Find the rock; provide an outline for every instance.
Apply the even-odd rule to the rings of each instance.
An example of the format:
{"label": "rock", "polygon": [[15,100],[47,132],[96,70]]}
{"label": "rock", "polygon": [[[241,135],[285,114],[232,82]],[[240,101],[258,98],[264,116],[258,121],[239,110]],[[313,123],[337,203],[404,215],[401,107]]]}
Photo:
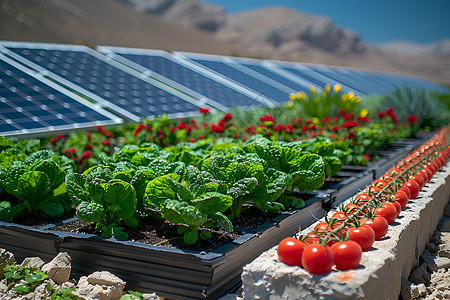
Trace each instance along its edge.
{"label": "rock", "polygon": [[143,294],[143,299],[146,300],[157,300],[161,299],[155,294],[157,293],[147,293]]}
{"label": "rock", "polygon": [[416,287],[418,291],[419,296],[423,296],[427,294],[427,290],[425,284],[422,283],[416,286]]}
{"label": "rock", "polygon": [[438,269],[449,268],[450,266],[450,258],[445,257],[441,257],[435,254],[432,254],[426,251],[424,251],[424,252],[420,257],[423,261],[425,263],[428,265],[428,269],[432,272],[434,272],[438,270]]}
{"label": "rock", "polygon": [[443,217],[439,223],[438,228],[441,232],[450,232],[450,217],[444,217],[444,219]]}
{"label": "rock", "polygon": [[403,300],[407,300],[414,299],[418,297],[419,297],[419,292],[417,286],[414,285],[410,282],[404,278],[402,278],[401,281],[401,291],[400,293]]}
{"label": "rock", "polygon": [[106,271],[101,272],[95,272],[87,277],[81,277],[78,283],[77,287],[78,289],[73,294],[81,298],[86,300],[90,299],[109,300],[120,299],[123,294],[123,290],[126,283],[122,280],[116,276]]}
{"label": "rock", "polygon": [[8,286],[1,282],[0,283],[0,296],[2,293],[6,293],[8,290]]}
{"label": "rock", "polygon": [[29,257],[25,258],[20,266],[24,266],[26,264],[27,267],[31,267],[32,266],[40,269],[45,263],[41,258],[37,257]]}
{"label": "rock", "polygon": [[0,279],[4,278],[4,273],[3,269],[7,264],[11,264],[15,261],[14,254],[10,252],[5,249],[0,249]]}
{"label": "rock", "polygon": [[423,283],[428,285],[431,281],[431,273],[428,273],[428,269],[427,264],[424,263],[413,271],[411,273],[408,279],[409,279],[409,281],[415,284],[419,284]]}
{"label": "rock", "polygon": [[427,243],[426,245],[426,249],[431,252],[434,253],[436,253],[439,249],[439,247],[434,243]]}
{"label": "rock", "polygon": [[43,266],[42,270],[48,273],[48,278],[53,279],[56,283],[61,284],[69,280],[71,271],[71,259],[67,252],[61,252],[51,261]]}
{"label": "rock", "polygon": [[445,257],[450,258],[450,232],[442,232],[440,238],[442,242],[438,247],[438,255],[442,257]]}

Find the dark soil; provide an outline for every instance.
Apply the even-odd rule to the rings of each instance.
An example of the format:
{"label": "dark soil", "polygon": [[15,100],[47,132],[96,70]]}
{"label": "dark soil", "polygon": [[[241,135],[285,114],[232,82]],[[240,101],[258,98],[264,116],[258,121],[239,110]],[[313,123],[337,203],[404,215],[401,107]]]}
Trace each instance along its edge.
{"label": "dark soil", "polygon": [[[130,228],[125,226],[125,230],[129,236],[129,241],[170,248],[182,249],[186,250],[210,252],[248,233],[256,233],[256,229],[261,225],[273,219],[277,214],[265,212],[251,206],[243,209],[241,217],[232,221],[234,226],[234,232],[228,232],[217,226],[212,228],[201,228],[201,230],[206,230],[211,232],[212,238],[205,240],[199,240],[193,245],[186,245],[183,241],[182,235],[177,232],[178,226],[170,224],[166,221],[156,220],[150,217],[140,219],[138,228]],[[79,233],[88,234],[101,234],[95,231],[95,224],[79,220],[75,220],[58,226],[52,227],[51,230]]]}
{"label": "dark soil", "polygon": [[23,214],[15,217],[13,223],[27,226],[35,228],[39,228],[48,225],[57,223],[72,217],[76,214],[72,211],[68,213],[59,217],[50,217],[47,215],[43,215]]}

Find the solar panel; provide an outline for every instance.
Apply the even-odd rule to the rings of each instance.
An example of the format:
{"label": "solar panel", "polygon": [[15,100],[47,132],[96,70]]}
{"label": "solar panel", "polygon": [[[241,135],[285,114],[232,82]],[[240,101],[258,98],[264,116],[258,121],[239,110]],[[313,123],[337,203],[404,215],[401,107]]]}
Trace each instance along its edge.
{"label": "solar panel", "polygon": [[123,120],[95,105],[68,91],[61,88],[52,82],[36,74],[0,53],[0,136],[30,137],[48,135],[84,128],[117,124],[121,124]]}
{"label": "solar panel", "polygon": [[9,50],[4,53],[31,67],[64,85],[85,95],[126,118],[137,122],[144,117],[151,117],[164,114],[174,117],[184,117],[197,115],[199,108],[205,106],[200,101],[128,68],[95,51],[83,46],[76,46],[29,43],[0,43]]}
{"label": "solar panel", "polygon": [[[351,92],[349,91],[356,92],[352,88],[343,83],[321,74],[309,68],[302,64],[291,62],[277,61],[269,60],[268,62],[276,66],[291,76],[294,76],[312,83],[315,87],[319,87],[323,88],[327,84],[333,85],[340,84],[343,92]],[[354,93],[361,96],[361,93]]]}
{"label": "solar panel", "polygon": [[142,49],[111,47],[106,47],[100,46],[98,51],[139,71],[200,99],[206,103],[221,110],[228,110],[234,106],[248,107],[253,106],[265,105],[274,106],[273,102],[268,99],[216,74],[200,68],[185,60],[176,57],[164,51]]}
{"label": "solar panel", "polygon": [[[293,88],[279,82],[266,75],[269,73],[263,74],[252,69],[240,63],[244,60],[249,66],[253,60],[247,59],[239,59],[237,61],[228,57],[222,56],[188,53],[176,52],[175,55],[182,58],[191,60],[200,66],[208,69],[248,88],[259,94],[263,95],[278,103],[288,102],[289,98],[289,94],[301,90],[305,90],[305,86],[297,86]],[[288,81],[284,77],[282,81]],[[274,77],[278,75],[275,74]]]}

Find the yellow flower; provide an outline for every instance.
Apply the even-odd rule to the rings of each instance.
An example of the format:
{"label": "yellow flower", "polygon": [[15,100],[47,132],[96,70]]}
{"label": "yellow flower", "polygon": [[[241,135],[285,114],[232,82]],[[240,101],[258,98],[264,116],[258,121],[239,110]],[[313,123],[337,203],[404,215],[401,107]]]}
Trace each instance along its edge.
{"label": "yellow flower", "polygon": [[289,96],[290,101],[291,100],[295,100],[296,98],[296,94],[295,93],[291,93]]}
{"label": "yellow flower", "polygon": [[360,117],[366,117],[368,114],[368,110],[366,109],[362,109],[360,113]]}
{"label": "yellow flower", "polygon": [[348,100],[353,101],[355,98],[355,96],[353,92],[351,91],[349,92],[348,93]]}
{"label": "yellow flower", "polygon": [[306,94],[302,91],[298,92],[297,91],[296,97],[300,99],[304,99],[306,96]]}
{"label": "yellow flower", "polygon": [[312,94],[316,93],[315,92],[315,89],[312,85],[310,88],[311,95]]}
{"label": "yellow flower", "polygon": [[320,122],[319,118],[315,117],[313,117],[312,120],[313,124],[317,124],[316,125],[320,123]]}
{"label": "yellow flower", "polygon": [[360,102],[362,98],[360,96],[356,96],[358,97],[355,97],[355,102],[358,103]]}
{"label": "yellow flower", "polygon": [[289,107],[292,107],[294,104],[295,103],[291,100],[290,99],[287,103],[288,108]]}
{"label": "yellow flower", "polygon": [[340,92],[342,87],[341,86],[340,84],[335,84],[333,87],[333,89],[335,93],[339,93]]}
{"label": "yellow flower", "polygon": [[342,101],[345,102],[347,99],[347,94],[343,93],[341,96]]}
{"label": "yellow flower", "polygon": [[326,84],[324,90],[326,93],[330,92],[331,88],[330,84]]}

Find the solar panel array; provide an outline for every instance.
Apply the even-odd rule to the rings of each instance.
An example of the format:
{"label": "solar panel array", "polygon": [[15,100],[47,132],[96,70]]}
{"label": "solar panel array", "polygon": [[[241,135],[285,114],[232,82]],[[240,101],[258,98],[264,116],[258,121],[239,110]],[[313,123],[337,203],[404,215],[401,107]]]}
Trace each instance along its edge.
{"label": "solar panel array", "polygon": [[320,90],[327,84],[340,84],[344,93],[352,91],[359,96],[385,93],[404,86],[416,86],[448,93],[446,88],[425,80],[397,74],[340,67],[267,60],[252,59],[181,52],[170,53],[159,50],[124,48],[99,46],[96,51],[84,46],[13,42],[0,42],[0,135],[26,135],[88,127],[97,124],[105,125],[122,123],[122,119],[136,121],[165,114],[172,118],[183,118],[197,115],[200,108],[209,107],[213,110],[227,111],[236,106],[246,108],[263,105],[272,107],[288,101],[290,93],[301,91],[308,93],[311,87]]}
{"label": "solar panel array", "polygon": [[109,125],[123,123],[121,119],[86,101],[69,92],[53,87],[51,82],[46,82],[45,79],[34,76],[27,70],[0,54],[0,136],[38,136],[53,131],[57,131],[60,133],[65,131],[102,125]]}

